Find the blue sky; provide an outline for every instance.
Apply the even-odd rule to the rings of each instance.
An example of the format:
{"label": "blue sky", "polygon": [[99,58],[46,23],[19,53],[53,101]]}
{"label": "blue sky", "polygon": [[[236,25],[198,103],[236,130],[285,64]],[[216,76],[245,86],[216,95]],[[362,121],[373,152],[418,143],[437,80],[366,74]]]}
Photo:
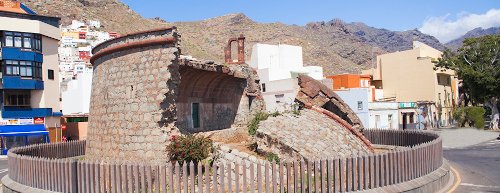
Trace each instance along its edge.
{"label": "blue sky", "polygon": [[[500,1],[496,0],[444,0],[440,1],[422,0],[405,1],[401,0],[368,0],[348,1],[326,0],[321,1],[317,0],[241,0],[182,0],[178,1],[158,0],[141,1],[137,0],[122,0],[134,10],[146,18],[159,17],[171,22],[176,21],[195,21],[227,14],[240,12],[259,22],[279,22],[290,24],[304,25],[312,21],[328,21],[334,18],[339,18],[348,22],[362,22],[374,27],[396,30],[405,30],[419,28],[441,39],[448,40],[451,32],[453,37],[465,30],[476,27],[483,27],[500,26]],[[468,22],[466,29],[442,29],[443,27],[454,28],[446,25],[454,23],[455,28],[462,28],[460,21],[466,19],[472,15],[484,16],[477,19]],[[440,34],[443,30],[452,31],[447,34]],[[491,10],[496,11],[487,16],[486,12]],[[433,24],[424,28],[425,24]]]}

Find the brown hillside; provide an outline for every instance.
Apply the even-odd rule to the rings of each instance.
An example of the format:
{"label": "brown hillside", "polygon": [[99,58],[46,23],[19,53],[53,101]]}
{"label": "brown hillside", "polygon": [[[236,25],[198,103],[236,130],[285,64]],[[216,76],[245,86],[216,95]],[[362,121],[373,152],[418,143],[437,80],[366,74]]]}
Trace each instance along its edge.
{"label": "brown hillside", "polygon": [[223,61],[223,50],[228,38],[244,34],[247,39],[246,53],[248,61],[252,47],[254,43],[285,44],[303,46],[304,65],[318,65],[324,67],[325,75],[347,72],[357,73],[371,66],[375,55],[397,50],[410,49],[412,40],[418,40],[440,48],[442,45],[434,37],[423,34],[416,30],[397,32],[370,27],[360,23],[345,23],[338,19],[327,22],[319,22],[311,23],[306,26],[288,25],[280,23],[261,23],[255,22],[243,14],[231,14],[195,22],[182,22],[170,23],[157,19],[145,19],[118,0],[20,0],[39,14],[62,17],[63,24],[68,25],[73,19],[84,20],[100,20],[105,30],[126,33],[165,26],[173,25],[177,26],[182,36],[182,53],[201,59],[213,60],[219,62]]}

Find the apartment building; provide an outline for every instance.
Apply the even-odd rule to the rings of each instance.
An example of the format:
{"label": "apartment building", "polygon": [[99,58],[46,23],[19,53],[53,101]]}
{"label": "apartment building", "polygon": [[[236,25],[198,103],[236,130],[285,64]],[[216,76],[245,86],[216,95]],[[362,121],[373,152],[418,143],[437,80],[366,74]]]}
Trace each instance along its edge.
{"label": "apartment building", "polygon": [[60,108],[58,66],[58,43],[60,39],[59,18],[39,15],[20,3],[15,1],[0,0],[0,46],[1,78],[0,91],[1,97],[0,135],[2,154],[6,154],[7,150],[14,147],[37,143],[47,142],[49,139],[48,130],[59,126],[61,113]]}
{"label": "apartment building", "polygon": [[418,41],[413,41],[413,49],[409,50],[385,54],[377,56],[377,63],[375,68],[363,71],[363,74],[370,74],[372,77],[372,84],[377,88],[384,90],[383,95],[385,100],[392,100],[399,103],[400,128],[442,127],[450,125],[452,121],[452,109],[458,96],[458,81],[453,70],[435,69],[433,61],[442,56],[442,52]]}

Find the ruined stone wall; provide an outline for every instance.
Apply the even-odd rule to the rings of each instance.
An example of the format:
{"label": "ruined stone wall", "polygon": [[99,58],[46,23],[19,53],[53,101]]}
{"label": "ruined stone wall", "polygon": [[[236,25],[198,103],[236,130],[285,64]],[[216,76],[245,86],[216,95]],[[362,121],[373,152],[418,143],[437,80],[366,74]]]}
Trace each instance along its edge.
{"label": "ruined stone wall", "polygon": [[[200,70],[186,67],[181,67],[180,73],[181,75],[181,82],[179,88],[178,100],[176,100],[177,114],[178,115],[177,126],[183,130],[191,133],[196,132],[217,130],[230,128],[232,125],[238,112],[238,108],[242,97],[248,97],[243,93],[246,86],[246,80],[220,73]],[[194,103],[200,104],[198,113],[199,121],[198,127],[194,128],[193,121],[193,106]]]}
{"label": "ruined stone wall", "polygon": [[[179,89],[178,99],[176,103],[178,119],[176,123],[177,127],[183,132],[191,133],[218,130],[230,128],[237,128],[246,129],[247,124],[256,112],[264,111],[264,102],[261,96],[257,73],[246,64],[228,65],[217,64],[212,61],[205,61],[193,60],[182,58],[180,64],[180,71],[181,79]],[[200,103],[200,128],[193,128],[192,111],[192,103]]]}
{"label": "ruined stone wall", "polygon": [[296,101],[300,102],[305,106],[311,106],[325,109],[335,114],[341,118],[349,124],[354,128],[361,132],[364,128],[363,124],[359,118],[349,106],[332,90],[320,82],[306,75],[299,75],[298,80],[299,85],[300,89],[296,97]]}
{"label": "ruined stone wall", "polygon": [[94,69],[89,120],[89,124],[86,155],[86,159],[110,159],[146,161],[163,160],[167,158],[166,146],[169,136],[178,132],[174,125],[176,110],[174,104],[178,82],[180,78],[178,70],[180,50],[177,45],[177,34],[175,28],[169,28],[124,36],[97,46],[94,50],[92,61]]}
{"label": "ruined stone wall", "polygon": [[[257,73],[246,64],[230,65],[215,64],[211,61],[202,61],[189,59],[180,56],[180,36],[174,27],[170,28],[151,30],[127,35],[102,43],[93,50],[94,55],[91,59],[94,69],[90,111],[86,159],[101,159],[147,161],[168,160],[166,148],[169,142],[170,136],[179,134],[236,127],[244,128],[255,113],[262,111],[264,107],[259,88]],[[200,127],[194,129],[192,118],[193,113],[192,108],[193,103],[199,103]]]}
{"label": "ruined stone wall", "polygon": [[310,160],[329,159],[335,157],[342,157],[371,152],[371,147],[366,145],[363,140],[354,134],[340,123],[321,113],[308,109],[300,110],[300,115],[296,115],[289,113],[275,117],[270,117],[266,120],[260,122],[255,139],[260,150],[267,152],[272,152],[278,155],[280,159],[287,162],[291,161]]}

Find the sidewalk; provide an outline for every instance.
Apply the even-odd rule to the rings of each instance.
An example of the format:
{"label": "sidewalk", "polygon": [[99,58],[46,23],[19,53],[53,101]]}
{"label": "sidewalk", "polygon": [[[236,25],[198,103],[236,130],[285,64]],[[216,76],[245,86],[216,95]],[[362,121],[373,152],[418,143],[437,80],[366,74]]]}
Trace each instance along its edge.
{"label": "sidewalk", "polygon": [[448,149],[457,148],[461,148],[473,145],[492,140],[498,138],[499,132],[481,130],[474,128],[449,128],[447,129],[439,129],[434,131],[440,134],[443,139],[443,148]]}

